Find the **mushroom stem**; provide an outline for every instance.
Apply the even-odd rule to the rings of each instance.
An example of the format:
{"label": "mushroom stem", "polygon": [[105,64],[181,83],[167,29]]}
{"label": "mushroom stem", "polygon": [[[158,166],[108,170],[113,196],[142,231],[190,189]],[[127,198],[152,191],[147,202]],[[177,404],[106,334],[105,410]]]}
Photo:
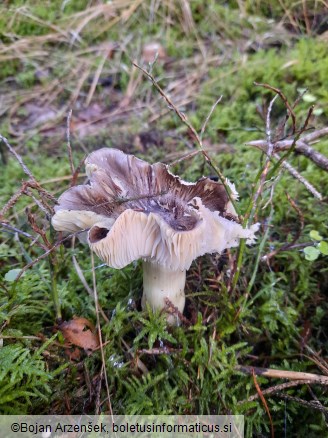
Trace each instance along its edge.
{"label": "mushroom stem", "polygon": [[[173,305],[181,312],[183,312],[185,303],[185,295],[184,291],[186,278],[186,270],[171,270],[158,264],[147,261],[143,261],[143,288],[142,307],[145,308],[147,303],[150,305],[153,310],[158,309],[164,309],[166,305],[165,302],[165,298],[168,298]],[[168,316],[168,323],[173,324],[178,323],[177,319],[172,316]]]}

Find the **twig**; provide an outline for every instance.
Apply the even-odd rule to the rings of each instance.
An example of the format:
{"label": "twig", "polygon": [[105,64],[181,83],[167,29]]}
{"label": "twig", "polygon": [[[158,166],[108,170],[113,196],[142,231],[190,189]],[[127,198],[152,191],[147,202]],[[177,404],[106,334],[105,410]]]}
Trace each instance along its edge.
{"label": "twig", "polygon": [[168,164],[169,167],[173,166],[179,163],[180,162],[193,157],[201,153],[203,151],[199,150],[195,150],[197,151],[193,151],[184,155],[180,158]]}
{"label": "twig", "polygon": [[141,349],[137,351],[139,354],[156,355],[169,354],[179,353],[183,350],[181,349],[177,349],[168,347],[165,347],[161,348],[143,349]]}
{"label": "twig", "polygon": [[324,373],[328,374],[328,362],[325,360],[315,351],[307,344],[305,344],[305,349],[310,352],[313,356],[314,357],[310,357],[310,361],[311,359]]}
{"label": "twig", "polygon": [[32,198],[35,203],[44,214],[48,221],[51,217],[53,213],[53,211],[48,204],[43,201],[45,200],[39,201],[27,188],[26,193],[26,194]]}
{"label": "twig", "polygon": [[281,164],[288,170],[290,174],[303,184],[310,193],[320,201],[324,200],[323,199],[323,195],[310,183],[301,175],[286,161]]}
{"label": "twig", "polygon": [[188,326],[192,325],[191,324],[191,323],[182,313],[168,298],[166,298],[164,299],[165,305],[164,311],[170,314],[175,316],[182,322]]}
{"label": "twig", "polygon": [[[86,154],[85,156],[83,156],[78,165],[75,169],[74,173],[73,173],[71,178],[70,187],[72,187],[76,185],[77,180],[79,176],[79,174],[84,163],[86,158]],[[85,176],[87,175],[85,174],[84,174]],[[80,176],[82,176],[81,174]]]}
{"label": "twig", "polygon": [[38,263],[40,261],[47,257],[51,252],[59,246],[65,241],[71,238],[72,237],[77,235],[85,231],[86,230],[80,230],[76,232],[69,235],[57,242],[49,249],[44,253],[41,255],[36,259],[24,266],[18,274],[15,280],[15,282],[19,280],[22,275],[31,267]]}
{"label": "twig", "polygon": [[304,406],[318,410],[326,414],[328,414],[328,408],[324,407],[316,401],[312,402],[306,401],[301,399],[297,397],[295,397],[285,394],[279,394],[278,396],[285,399],[296,402]]}
{"label": "twig", "polygon": [[[305,156],[315,163],[319,167],[328,172],[328,159],[326,156],[315,150],[308,144],[312,138],[316,139],[328,134],[328,128],[318,131],[303,137],[298,140],[295,145],[295,152],[299,153]],[[293,146],[293,140],[283,140],[275,142],[274,147],[275,152],[287,150]],[[254,140],[245,144],[252,146],[257,147],[267,152],[268,145],[266,140]]]}
{"label": "twig", "polygon": [[[302,379],[300,380],[294,380],[270,387],[264,390],[262,390],[262,394],[265,395],[274,394],[278,392],[282,391],[288,388],[290,388],[301,385],[309,384],[313,384],[317,383],[311,380],[306,380]],[[253,401],[260,397],[258,393],[256,393],[248,398],[247,400],[243,400],[237,404],[242,404],[244,403]]]}
{"label": "twig", "polygon": [[32,240],[40,247],[44,250],[47,250],[47,247],[41,243],[35,240],[35,236],[34,236],[15,227],[9,224],[2,222],[0,222],[0,227],[6,228],[7,229],[13,232],[21,235],[27,238]]}
{"label": "twig", "polygon": [[10,152],[16,159],[22,168],[25,174],[29,176],[30,177],[32,181],[36,182],[36,180],[34,176],[27,166],[25,164],[23,160],[20,155],[16,152],[5,137],[0,134],[0,140],[2,140],[5,144],[9,150]]}
{"label": "twig", "polygon": [[294,380],[309,380],[309,381],[324,385],[328,385],[328,376],[320,375],[309,373],[303,372],[289,371],[273,369],[267,368],[255,367],[243,365],[238,365],[234,368],[237,370],[252,375],[254,370],[256,375],[262,376],[270,378],[274,378]]}
{"label": "twig", "polygon": [[[313,135],[313,139],[316,139],[325,135],[328,134],[328,128],[324,129],[308,135],[295,142],[295,140],[287,140],[276,142],[274,145],[274,151],[290,149],[294,146],[294,150],[301,152],[306,150],[308,155],[304,154],[319,166],[325,170],[328,170],[328,158],[306,145],[305,139]],[[312,195],[321,201],[323,196],[314,186],[286,161],[282,161],[282,166],[296,179],[301,182]],[[246,143],[248,145],[256,147],[267,153],[268,148],[268,144],[266,140],[257,140]],[[281,157],[275,152],[272,157],[279,162]]]}
{"label": "twig", "polygon": [[49,241],[45,231],[43,230],[37,225],[36,220],[34,216],[31,212],[30,209],[26,208],[25,212],[29,223],[34,232],[40,236],[41,236],[42,239],[47,249],[48,249],[51,247],[51,243]]}
{"label": "twig", "polygon": [[259,179],[259,183],[257,188],[249,205],[249,207],[245,215],[244,225],[247,226],[248,219],[252,217],[252,213],[257,205],[257,201],[263,190],[263,188],[269,168],[273,151],[273,145],[271,141],[271,133],[270,120],[272,108],[274,103],[278,96],[277,94],[270,102],[269,107],[267,112],[266,125],[266,132],[268,148],[266,161],[263,169]]}
{"label": "twig", "polygon": [[[315,150],[310,146],[305,143],[301,140],[300,139],[297,143],[296,141],[295,151],[307,157],[319,167],[324,170],[328,172],[328,158],[319,152]],[[284,150],[284,148],[280,146],[279,150]],[[292,147],[288,145],[288,147],[286,148]]]}
{"label": "twig", "polygon": [[[314,399],[317,404],[321,407],[325,409],[320,401],[312,389],[308,384],[307,387],[311,395]],[[325,418],[327,427],[328,427],[328,408],[327,411],[325,414]]]}
{"label": "twig", "polygon": [[127,352],[135,363],[136,363],[137,368],[145,375],[149,373],[149,371],[144,363],[138,356],[138,350],[135,355],[133,354],[132,349],[122,337],[121,340],[121,341],[126,349]]}
{"label": "twig", "polygon": [[310,143],[314,141],[323,136],[328,135],[328,127],[327,127],[319,130],[317,130],[309,134],[305,135],[302,139],[305,143]]}
{"label": "twig", "polygon": [[[34,201],[45,213],[47,218],[52,213],[52,209],[47,203],[43,197],[51,200],[57,203],[57,200],[53,196],[40,186],[36,180],[23,181],[20,189],[14,194],[4,206],[0,212],[0,218],[4,217],[8,210],[9,210],[14,206],[21,196],[26,195],[31,197]],[[41,198],[41,202],[37,200],[28,189],[29,188],[36,189],[39,193]]]}
{"label": "twig", "polygon": [[269,84],[253,82],[256,86],[260,86],[275,92],[276,94],[280,96],[289,112],[290,117],[291,115],[292,121],[292,134],[294,134],[296,130],[296,117],[294,112],[286,97],[282,92],[281,90],[270,85]]}
{"label": "twig", "polygon": [[274,166],[270,173],[274,174],[277,169],[283,164],[292,153],[294,150],[297,142],[301,136],[306,130],[311,116],[314,108],[312,105],[309,109],[306,119],[301,128],[294,137],[293,142],[291,146],[285,155],[282,156]]}

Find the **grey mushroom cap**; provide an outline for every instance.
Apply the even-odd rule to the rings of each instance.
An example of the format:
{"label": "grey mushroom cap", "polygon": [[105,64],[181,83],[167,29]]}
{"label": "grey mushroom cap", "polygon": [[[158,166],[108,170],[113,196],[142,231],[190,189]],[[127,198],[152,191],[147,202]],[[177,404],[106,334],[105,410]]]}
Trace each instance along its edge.
{"label": "grey mushroom cap", "polygon": [[58,201],[52,223],[56,230],[72,232],[88,228],[88,242],[92,250],[111,267],[121,268],[140,258],[154,262],[173,270],[187,270],[195,258],[207,253],[221,252],[227,248],[237,246],[240,238],[246,238],[249,244],[254,241],[258,225],[245,229],[226,213],[235,213],[223,185],[204,177],[193,183],[189,183],[170,173],[167,166],[161,163],[151,164],[116,149],[103,148],[91,153],[86,160],[86,171],[89,178],[89,184],[72,187],[62,194]]}

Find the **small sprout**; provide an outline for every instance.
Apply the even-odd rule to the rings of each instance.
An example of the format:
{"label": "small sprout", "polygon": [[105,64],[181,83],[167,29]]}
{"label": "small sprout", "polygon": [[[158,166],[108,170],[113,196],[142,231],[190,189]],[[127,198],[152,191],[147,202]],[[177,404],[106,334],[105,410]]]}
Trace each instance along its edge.
{"label": "small sprout", "polygon": [[325,241],[321,241],[318,245],[318,247],[317,247],[319,251],[320,251],[322,255],[328,255],[328,243]]}
{"label": "small sprout", "polygon": [[317,230],[311,230],[310,233],[310,237],[314,242],[314,246],[308,246],[304,248],[305,259],[310,261],[314,261],[315,260],[321,255],[328,255],[328,244],[319,233]]}
{"label": "small sprout", "polygon": [[304,102],[308,103],[312,103],[316,102],[317,98],[313,94],[307,93],[302,97],[302,98]]}
{"label": "small sprout", "polygon": [[6,281],[10,282],[14,282],[17,278],[22,269],[19,268],[15,268],[17,269],[12,269],[5,274],[4,279]]}
{"label": "small sprout", "polygon": [[316,107],[313,111],[313,115],[318,116],[322,115],[324,111],[323,109],[318,107],[317,109]]}
{"label": "small sprout", "polygon": [[304,248],[305,259],[309,261],[313,261],[317,259],[319,257],[320,253],[320,252],[317,248],[312,246],[309,246]]}
{"label": "small sprout", "polygon": [[310,237],[312,240],[321,241],[323,238],[322,237],[317,230],[311,230],[310,233]]}

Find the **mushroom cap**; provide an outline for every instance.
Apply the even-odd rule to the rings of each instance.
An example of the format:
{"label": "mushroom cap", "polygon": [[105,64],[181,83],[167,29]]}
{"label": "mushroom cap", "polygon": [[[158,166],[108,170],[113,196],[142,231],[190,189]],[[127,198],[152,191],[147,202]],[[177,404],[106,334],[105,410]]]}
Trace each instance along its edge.
{"label": "mushroom cap", "polygon": [[89,228],[88,242],[92,250],[111,267],[121,268],[140,258],[156,262],[173,270],[187,270],[194,259],[206,253],[222,252],[226,248],[237,246],[240,238],[246,238],[248,243],[252,243],[255,238],[254,234],[258,228],[256,224],[246,230],[233,219],[225,217],[226,213],[235,214],[223,185],[204,177],[193,183],[186,182],[169,172],[168,167],[162,163],[150,164],[132,155],[128,155],[117,149],[103,148],[91,153],[86,160],[86,172],[90,179],[89,184],[72,187],[62,194],[58,201],[52,223],[56,230],[73,232]]}

